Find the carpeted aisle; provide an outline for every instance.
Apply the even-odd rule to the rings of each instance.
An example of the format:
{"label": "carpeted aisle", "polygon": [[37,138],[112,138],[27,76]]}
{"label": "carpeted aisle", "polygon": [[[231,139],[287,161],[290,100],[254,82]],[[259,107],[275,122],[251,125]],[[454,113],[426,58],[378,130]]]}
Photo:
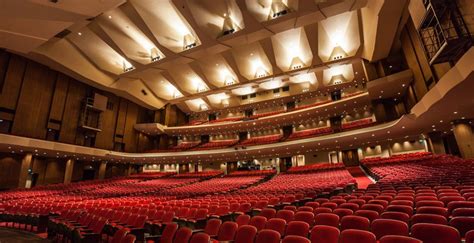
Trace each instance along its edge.
{"label": "carpeted aisle", "polygon": [[346,167],[346,168],[352,176],[356,179],[358,186],[359,189],[365,189],[369,186],[367,185],[373,184],[373,182],[364,172],[359,166],[355,166],[351,167]]}
{"label": "carpeted aisle", "polygon": [[6,228],[0,227],[0,243],[49,243],[52,241],[44,239],[43,239],[39,237],[33,233],[28,232],[9,228]]}

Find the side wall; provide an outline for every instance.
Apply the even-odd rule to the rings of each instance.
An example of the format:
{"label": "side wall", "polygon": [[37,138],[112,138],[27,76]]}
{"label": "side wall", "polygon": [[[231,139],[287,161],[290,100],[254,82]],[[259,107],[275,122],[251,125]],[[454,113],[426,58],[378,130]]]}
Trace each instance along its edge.
{"label": "side wall", "polygon": [[[123,148],[125,152],[139,152],[153,148],[153,140],[137,133],[133,127],[136,123],[145,122],[153,122],[154,112],[144,108],[132,102],[113,94],[96,89],[40,64],[0,49],[0,132],[32,138],[53,140],[64,143],[80,145],[87,145],[86,139],[91,133],[78,127],[85,97],[93,97],[94,92],[108,97],[107,111],[102,112],[101,132],[96,133],[94,147],[111,150],[119,150]],[[51,131],[57,133],[56,137],[51,135]]]}

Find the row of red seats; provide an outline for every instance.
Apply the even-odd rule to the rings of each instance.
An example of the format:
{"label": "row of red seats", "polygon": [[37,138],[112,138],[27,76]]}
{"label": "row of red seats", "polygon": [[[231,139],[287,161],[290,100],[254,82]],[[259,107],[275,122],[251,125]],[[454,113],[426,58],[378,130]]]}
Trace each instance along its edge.
{"label": "row of red seats", "polygon": [[310,173],[324,170],[333,169],[341,169],[346,168],[343,166],[345,165],[341,163],[335,164],[330,164],[326,162],[327,163],[323,163],[308,165],[302,166],[292,167],[288,169],[288,173]]}
{"label": "row of red seats", "polygon": [[362,160],[361,159],[361,163],[368,165],[371,164],[377,164],[394,163],[403,162],[401,163],[420,161],[420,160],[429,159],[433,154],[430,152],[415,152],[413,153],[409,153],[394,155],[384,158],[380,157],[366,158]]}
{"label": "row of red seats", "polygon": [[203,150],[214,149],[230,147],[238,143],[238,140],[215,140],[205,143],[201,144],[198,146],[191,149],[193,150]]}
{"label": "row of red seats", "polygon": [[321,128],[307,129],[293,132],[287,139],[288,140],[299,139],[308,137],[317,136],[325,134],[329,134],[333,132],[332,128],[330,127],[325,127]]}
{"label": "row of red seats", "polygon": [[351,129],[364,127],[372,125],[375,121],[371,118],[363,118],[365,119],[361,119],[344,123],[341,124],[341,128],[345,130]]}
{"label": "row of red seats", "polygon": [[275,115],[280,114],[286,112],[285,110],[280,110],[278,111],[274,111],[262,113],[251,115],[253,116],[248,117],[248,119],[257,119],[261,118]]}
{"label": "row of red seats", "polygon": [[252,137],[240,142],[238,145],[244,146],[259,145],[264,144],[275,143],[281,140],[282,139],[282,135],[280,134],[273,134],[275,135],[270,135],[262,136]]}

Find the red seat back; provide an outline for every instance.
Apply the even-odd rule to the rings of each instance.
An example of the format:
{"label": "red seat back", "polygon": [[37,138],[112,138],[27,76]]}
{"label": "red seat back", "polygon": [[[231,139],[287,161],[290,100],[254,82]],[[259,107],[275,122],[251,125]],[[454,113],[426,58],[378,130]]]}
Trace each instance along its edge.
{"label": "red seat back", "polygon": [[338,243],[340,232],[338,228],[330,226],[324,225],[315,225],[311,231],[310,236],[311,243]]}
{"label": "red seat back", "polygon": [[459,232],[454,228],[449,226],[443,225],[424,223],[419,223],[412,226],[411,230],[412,234],[412,237],[416,238],[426,243],[460,243],[461,239]]}

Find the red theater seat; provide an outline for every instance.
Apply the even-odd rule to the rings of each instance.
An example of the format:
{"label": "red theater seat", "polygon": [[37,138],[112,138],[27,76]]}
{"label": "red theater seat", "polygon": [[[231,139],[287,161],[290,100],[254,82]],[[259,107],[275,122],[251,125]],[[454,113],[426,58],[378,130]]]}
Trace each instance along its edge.
{"label": "red theater seat", "polygon": [[173,242],[174,243],[188,243],[192,235],[192,230],[188,228],[184,227],[181,227],[176,231],[175,236]]}
{"label": "red theater seat", "polygon": [[408,236],[409,232],[409,228],[407,224],[404,222],[398,220],[386,219],[377,219],[372,222],[371,226],[371,230],[376,236],[378,240],[385,236],[389,235],[393,235]]}
{"label": "red theater seat", "polygon": [[337,214],[331,213],[320,213],[315,216],[315,224],[318,225],[325,225],[334,227],[339,228],[339,224],[340,218]]}
{"label": "red theater seat", "polygon": [[255,240],[255,243],[279,243],[280,241],[281,235],[276,231],[268,229],[266,229],[259,231]]}
{"label": "red theater seat", "polygon": [[285,235],[297,235],[306,237],[307,236],[309,232],[310,226],[308,223],[300,221],[293,221],[289,223],[288,224],[286,228]]}
{"label": "red theater seat", "polygon": [[449,223],[448,222],[445,216],[434,214],[426,214],[418,213],[414,215],[413,215],[411,219],[411,224],[413,225],[419,223],[424,223],[439,224],[446,225]]}
{"label": "red theater seat", "polygon": [[330,226],[324,225],[317,225],[311,230],[310,237],[311,243],[338,243],[339,239],[340,232],[338,228]]}
{"label": "red theater seat", "polygon": [[339,243],[376,243],[376,236],[372,233],[367,231],[354,229],[346,229],[348,230],[343,230],[340,235]]}
{"label": "red theater seat", "polygon": [[423,243],[422,241],[417,239],[405,236],[389,235],[382,237],[379,242],[382,243]]}
{"label": "red theater seat", "polygon": [[286,227],[286,221],[282,219],[277,218],[273,218],[273,219],[268,220],[265,226],[265,229],[275,230],[276,231],[282,235],[284,235]]}
{"label": "red theater seat", "polygon": [[208,234],[204,233],[197,233],[193,235],[190,240],[189,243],[209,243],[210,241],[210,236]]}
{"label": "red theater seat", "polygon": [[454,228],[449,226],[436,224],[419,223],[412,226],[411,230],[412,234],[412,237],[416,238],[420,240],[424,243],[459,243],[461,240],[460,233]]}
{"label": "red theater seat", "polygon": [[352,215],[348,216],[346,216],[341,219],[341,222],[340,229],[344,231],[345,230],[350,229],[367,230],[367,232],[370,228],[370,222],[368,218]]}
{"label": "red theater seat", "polygon": [[282,241],[282,243],[311,243],[310,240],[304,237],[295,235],[287,235]]}
{"label": "red theater seat", "polygon": [[474,230],[474,217],[460,216],[459,217],[455,217],[453,218],[449,221],[449,225],[457,229],[462,237],[464,238],[466,233],[469,231]]}
{"label": "red theater seat", "polygon": [[249,225],[244,225],[239,227],[235,235],[234,243],[244,243],[253,242],[255,237],[257,233],[257,228],[253,226]]}

